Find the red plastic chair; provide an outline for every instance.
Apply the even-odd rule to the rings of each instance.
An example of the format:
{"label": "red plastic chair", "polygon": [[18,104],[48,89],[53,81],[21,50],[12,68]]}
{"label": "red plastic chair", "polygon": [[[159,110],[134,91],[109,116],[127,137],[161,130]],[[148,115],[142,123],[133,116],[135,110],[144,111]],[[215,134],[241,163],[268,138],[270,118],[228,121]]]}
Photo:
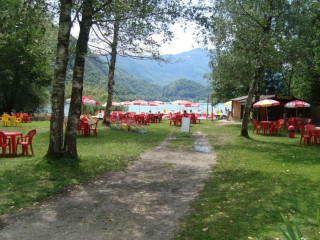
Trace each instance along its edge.
{"label": "red plastic chair", "polygon": [[311,137],[309,134],[308,130],[307,132],[306,130],[303,126],[299,125],[301,126],[298,126],[299,131],[301,136],[300,141],[300,145],[302,141],[303,138],[303,144],[306,145],[310,143]]}
{"label": "red plastic chair", "polygon": [[162,112],[160,115],[159,113],[157,120],[156,118],[156,122],[161,123],[162,119],[164,114]]}
{"label": "red plastic chair", "polygon": [[79,119],[78,122],[77,131],[78,129],[78,135],[80,132],[81,130],[82,137],[84,137],[85,131],[85,124],[83,119]]}
{"label": "red plastic chair", "polygon": [[253,133],[256,128],[256,133],[259,134],[261,127],[256,119],[251,119],[252,124],[253,122],[254,127],[253,128]]}
{"label": "red plastic chair", "polygon": [[315,144],[317,141],[317,136],[314,131],[315,129],[316,131],[316,126],[312,124],[308,124],[304,126],[305,132],[309,135],[310,139],[308,143],[310,143],[312,139],[313,140]]}
{"label": "red plastic chair", "polygon": [[280,130],[280,135],[281,133],[282,126],[284,123],[284,119],[279,119],[278,122],[278,124],[276,132],[278,133],[278,130]]}
{"label": "red plastic chair", "polygon": [[2,147],[2,156],[4,159],[6,152],[6,147],[10,146],[9,147],[9,151],[11,155],[11,139],[6,137],[2,131],[0,131],[0,147]]}
{"label": "red plastic chair", "polygon": [[274,133],[278,133],[278,121],[272,121],[272,123],[269,127],[269,132],[270,136]]}
{"label": "red plastic chair", "polygon": [[[97,125],[99,121],[98,119],[95,123],[89,125],[89,136],[91,134],[91,130],[93,132],[94,136],[97,136]],[[125,120],[124,118],[123,120]]]}
{"label": "red plastic chair", "polygon": [[33,150],[32,143],[33,138],[36,133],[36,129],[32,129],[23,137],[21,137],[17,138],[17,149],[19,144],[20,145],[22,146],[22,153],[27,155],[28,157],[28,146],[30,146],[32,154],[33,154]]}

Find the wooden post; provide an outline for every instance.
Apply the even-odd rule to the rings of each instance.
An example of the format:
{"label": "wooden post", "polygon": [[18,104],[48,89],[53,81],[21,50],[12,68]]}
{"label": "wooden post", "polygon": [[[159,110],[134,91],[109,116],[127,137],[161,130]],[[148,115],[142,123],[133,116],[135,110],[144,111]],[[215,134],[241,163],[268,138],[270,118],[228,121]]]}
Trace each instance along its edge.
{"label": "wooden post", "polygon": [[209,106],[209,96],[208,94],[207,101],[207,107],[206,120],[208,118],[209,108],[208,104]]}

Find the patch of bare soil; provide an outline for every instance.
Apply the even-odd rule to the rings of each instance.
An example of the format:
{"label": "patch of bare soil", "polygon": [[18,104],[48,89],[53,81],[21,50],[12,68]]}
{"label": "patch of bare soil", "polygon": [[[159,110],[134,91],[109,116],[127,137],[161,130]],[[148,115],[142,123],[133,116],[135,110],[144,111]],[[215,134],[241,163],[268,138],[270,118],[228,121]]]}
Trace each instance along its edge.
{"label": "patch of bare soil", "polygon": [[232,125],[241,125],[241,122],[234,121],[230,120],[219,120],[217,124],[217,126]]}
{"label": "patch of bare soil", "polygon": [[152,150],[143,153],[139,159],[135,161],[122,172],[110,172],[86,184],[78,186],[66,194],[52,198],[39,206],[35,206],[12,215],[0,216],[0,222],[1,227],[0,234],[0,240],[44,239],[48,240],[77,239],[93,240],[120,239],[161,239],[168,240],[174,237],[181,221],[185,217],[193,211],[189,206],[203,186],[203,182],[211,172],[211,165],[216,163],[214,154],[208,143],[206,136],[199,132],[193,135],[195,141],[194,146],[195,150],[187,153],[167,150],[168,140],[164,141],[161,145]]}

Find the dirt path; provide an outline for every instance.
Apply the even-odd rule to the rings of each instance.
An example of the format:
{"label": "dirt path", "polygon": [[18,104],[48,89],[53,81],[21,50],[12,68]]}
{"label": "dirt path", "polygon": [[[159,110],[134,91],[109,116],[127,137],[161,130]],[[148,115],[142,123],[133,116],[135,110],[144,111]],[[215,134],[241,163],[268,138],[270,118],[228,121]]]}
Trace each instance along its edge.
{"label": "dirt path", "polygon": [[215,158],[205,136],[200,133],[193,134],[195,141],[194,145],[196,150],[187,153],[166,150],[168,139],[155,149],[143,153],[139,159],[135,161],[123,171],[108,173],[86,184],[77,187],[66,194],[50,199],[41,205],[20,212],[12,216],[0,216],[0,240],[42,239],[51,240],[73,239],[78,240],[83,239],[87,240],[92,239],[96,240],[123,239],[160,239],[167,240],[173,238],[178,228],[181,219],[191,213],[190,204],[195,198],[202,187],[203,182],[211,171],[210,165],[215,163]]}

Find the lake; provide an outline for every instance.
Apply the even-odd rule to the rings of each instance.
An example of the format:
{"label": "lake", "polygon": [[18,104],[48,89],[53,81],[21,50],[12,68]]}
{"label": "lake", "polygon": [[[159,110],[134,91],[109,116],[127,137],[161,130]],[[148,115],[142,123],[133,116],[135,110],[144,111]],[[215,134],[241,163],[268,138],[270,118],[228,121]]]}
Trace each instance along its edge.
{"label": "lake", "polygon": [[[178,105],[173,105],[168,102],[163,105],[153,106],[148,106],[130,105],[126,106],[130,112],[138,112],[136,113],[143,112],[149,112],[149,110],[154,113],[159,112],[157,111],[164,112],[165,109],[168,114],[171,110],[176,112],[186,110],[187,110],[188,113],[191,109],[194,113],[201,112],[205,113],[207,110],[207,103],[197,103],[201,106],[197,107],[185,107]],[[213,106],[213,111],[215,114],[218,109],[221,113],[221,110],[224,114],[226,109],[232,110],[230,106],[223,106],[223,103],[217,103],[219,104]],[[66,116],[67,115],[68,115],[69,108],[69,104],[65,104],[64,112]],[[45,110],[46,112],[51,113],[51,106],[48,106]],[[211,113],[211,104],[208,105],[209,113]]]}

